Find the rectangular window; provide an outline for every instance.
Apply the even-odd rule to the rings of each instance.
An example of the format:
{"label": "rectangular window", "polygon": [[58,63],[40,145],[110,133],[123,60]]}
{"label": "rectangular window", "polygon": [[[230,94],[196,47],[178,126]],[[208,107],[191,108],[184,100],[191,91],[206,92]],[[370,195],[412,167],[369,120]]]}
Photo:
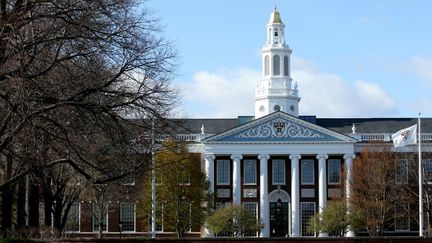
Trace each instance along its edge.
{"label": "rectangular window", "polygon": [[[164,205],[159,203],[157,203],[156,208],[156,227],[155,227],[157,232],[163,232],[164,228],[163,222],[164,218]],[[150,217],[150,232],[151,230],[151,215]]]}
{"label": "rectangular window", "polygon": [[189,226],[188,232],[191,232],[192,221],[192,217],[191,212],[192,214],[191,208],[192,210],[192,205],[190,201],[183,199],[182,199],[179,204],[179,208],[178,211],[179,215],[179,219],[183,222],[184,225],[188,224]]}
{"label": "rectangular window", "polygon": [[179,185],[190,185],[190,171],[188,170],[183,170],[178,172]]}
{"label": "rectangular window", "polygon": [[401,159],[395,161],[395,182],[398,184],[408,184],[408,176],[409,164],[407,159]]}
{"label": "rectangular window", "polygon": [[99,204],[93,203],[93,208],[92,212],[93,216],[93,230],[94,232],[98,232],[99,231],[99,227],[100,225],[102,226],[102,230],[103,232],[107,232],[108,226],[107,228],[108,216],[108,204]]}
{"label": "rectangular window", "polygon": [[310,218],[315,215],[315,202],[302,202],[301,205],[301,235],[304,236],[314,236],[314,233],[311,233],[307,231],[307,229],[309,225]]}
{"label": "rectangular window", "polygon": [[256,177],[257,171],[256,164],[256,160],[244,160],[244,184],[249,185],[255,185],[257,182],[257,175]]}
{"label": "rectangular window", "polygon": [[[243,205],[244,208],[249,212],[254,215],[254,216],[258,221],[258,203],[256,202],[244,202]],[[258,234],[258,232],[247,232],[243,234],[245,235],[244,236],[252,237],[256,237]]]}
{"label": "rectangular window", "polygon": [[410,210],[409,203],[396,203],[395,206],[395,231],[409,231],[410,227]]}
{"label": "rectangular window", "polygon": [[80,203],[76,202],[74,202],[71,206],[69,210],[69,211],[66,222],[65,229],[66,232],[79,232],[80,230]]}
{"label": "rectangular window", "polygon": [[135,232],[135,205],[132,203],[123,203],[121,204],[120,213],[120,217],[121,231],[124,232]]}
{"label": "rectangular window", "polygon": [[217,160],[217,184],[220,185],[229,185],[230,183],[230,161],[228,160]]}
{"label": "rectangular window", "polygon": [[307,185],[315,184],[314,183],[314,160],[301,160],[301,180],[302,184]]}
{"label": "rectangular window", "polygon": [[428,184],[432,184],[432,159],[425,159],[427,160],[423,160],[423,166],[424,176],[423,180]]}
{"label": "rectangular window", "polygon": [[273,180],[272,184],[275,185],[284,185],[285,183],[285,160],[281,160],[275,159],[276,160],[272,160],[272,176]]}
{"label": "rectangular window", "polygon": [[340,184],[340,178],[341,166],[340,168],[341,161],[338,159],[329,159],[328,162],[328,183],[331,184]]}

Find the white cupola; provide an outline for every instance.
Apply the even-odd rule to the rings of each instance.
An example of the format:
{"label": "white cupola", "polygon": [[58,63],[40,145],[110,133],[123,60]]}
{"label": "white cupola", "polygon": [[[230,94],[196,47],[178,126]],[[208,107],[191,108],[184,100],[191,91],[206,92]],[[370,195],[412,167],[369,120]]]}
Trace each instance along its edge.
{"label": "white cupola", "polygon": [[285,26],[282,21],[280,14],[275,6],[274,10],[271,14],[267,27],[267,40],[261,51],[262,61],[262,80],[257,84],[255,98],[255,119],[276,111],[283,111],[294,116],[299,117],[298,104],[301,98],[298,96],[297,83],[293,84],[290,75],[290,55],[292,51],[285,42],[285,34],[284,30]]}

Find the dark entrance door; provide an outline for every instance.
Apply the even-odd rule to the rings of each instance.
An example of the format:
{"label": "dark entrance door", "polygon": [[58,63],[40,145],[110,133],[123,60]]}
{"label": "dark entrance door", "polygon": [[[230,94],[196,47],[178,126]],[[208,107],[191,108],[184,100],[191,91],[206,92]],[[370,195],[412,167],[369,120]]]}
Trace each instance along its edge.
{"label": "dark entrance door", "polygon": [[279,198],[278,202],[270,202],[270,236],[273,237],[284,237],[288,236],[288,202],[281,202]]}

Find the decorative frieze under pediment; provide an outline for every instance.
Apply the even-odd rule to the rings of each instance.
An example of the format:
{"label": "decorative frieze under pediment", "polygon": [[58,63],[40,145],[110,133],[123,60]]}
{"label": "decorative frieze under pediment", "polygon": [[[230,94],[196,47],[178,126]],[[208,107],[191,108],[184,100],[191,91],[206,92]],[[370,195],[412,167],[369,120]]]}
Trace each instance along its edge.
{"label": "decorative frieze under pediment", "polygon": [[282,112],[276,112],[266,116],[255,120],[224,132],[205,139],[203,143],[222,142],[244,142],[248,143],[253,142],[287,142],[291,143],[314,142],[355,142],[355,139],[319,126]]}

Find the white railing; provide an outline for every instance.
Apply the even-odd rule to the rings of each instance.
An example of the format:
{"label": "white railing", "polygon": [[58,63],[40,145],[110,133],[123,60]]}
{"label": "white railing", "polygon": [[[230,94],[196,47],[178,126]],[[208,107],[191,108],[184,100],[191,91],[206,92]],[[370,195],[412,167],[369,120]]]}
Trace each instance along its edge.
{"label": "white railing", "polygon": [[168,135],[163,135],[159,136],[157,140],[160,141],[173,140],[187,142],[199,142],[206,137],[210,136],[212,134],[180,134],[170,135],[166,134]]}
{"label": "white railing", "polygon": [[432,139],[432,133],[422,133],[421,136],[422,141],[429,141],[427,140],[431,141]]}
{"label": "white railing", "polygon": [[[351,133],[349,134],[345,134],[356,139],[360,142],[377,141],[381,141],[388,142],[392,141],[391,137],[392,133],[354,133],[356,134]],[[165,141],[171,139],[173,139],[177,141],[190,142],[199,142],[206,137],[213,135],[211,134],[177,134],[175,135],[162,135],[157,139],[160,141]],[[432,133],[421,133],[422,141],[428,141],[428,142],[432,141]]]}
{"label": "white railing", "polygon": [[[363,142],[372,141],[385,141],[387,142],[392,140],[391,137],[392,133],[358,133],[352,134],[345,134],[352,137],[360,141],[365,141]],[[422,133],[421,135],[422,141],[432,141],[432,133]]]}

